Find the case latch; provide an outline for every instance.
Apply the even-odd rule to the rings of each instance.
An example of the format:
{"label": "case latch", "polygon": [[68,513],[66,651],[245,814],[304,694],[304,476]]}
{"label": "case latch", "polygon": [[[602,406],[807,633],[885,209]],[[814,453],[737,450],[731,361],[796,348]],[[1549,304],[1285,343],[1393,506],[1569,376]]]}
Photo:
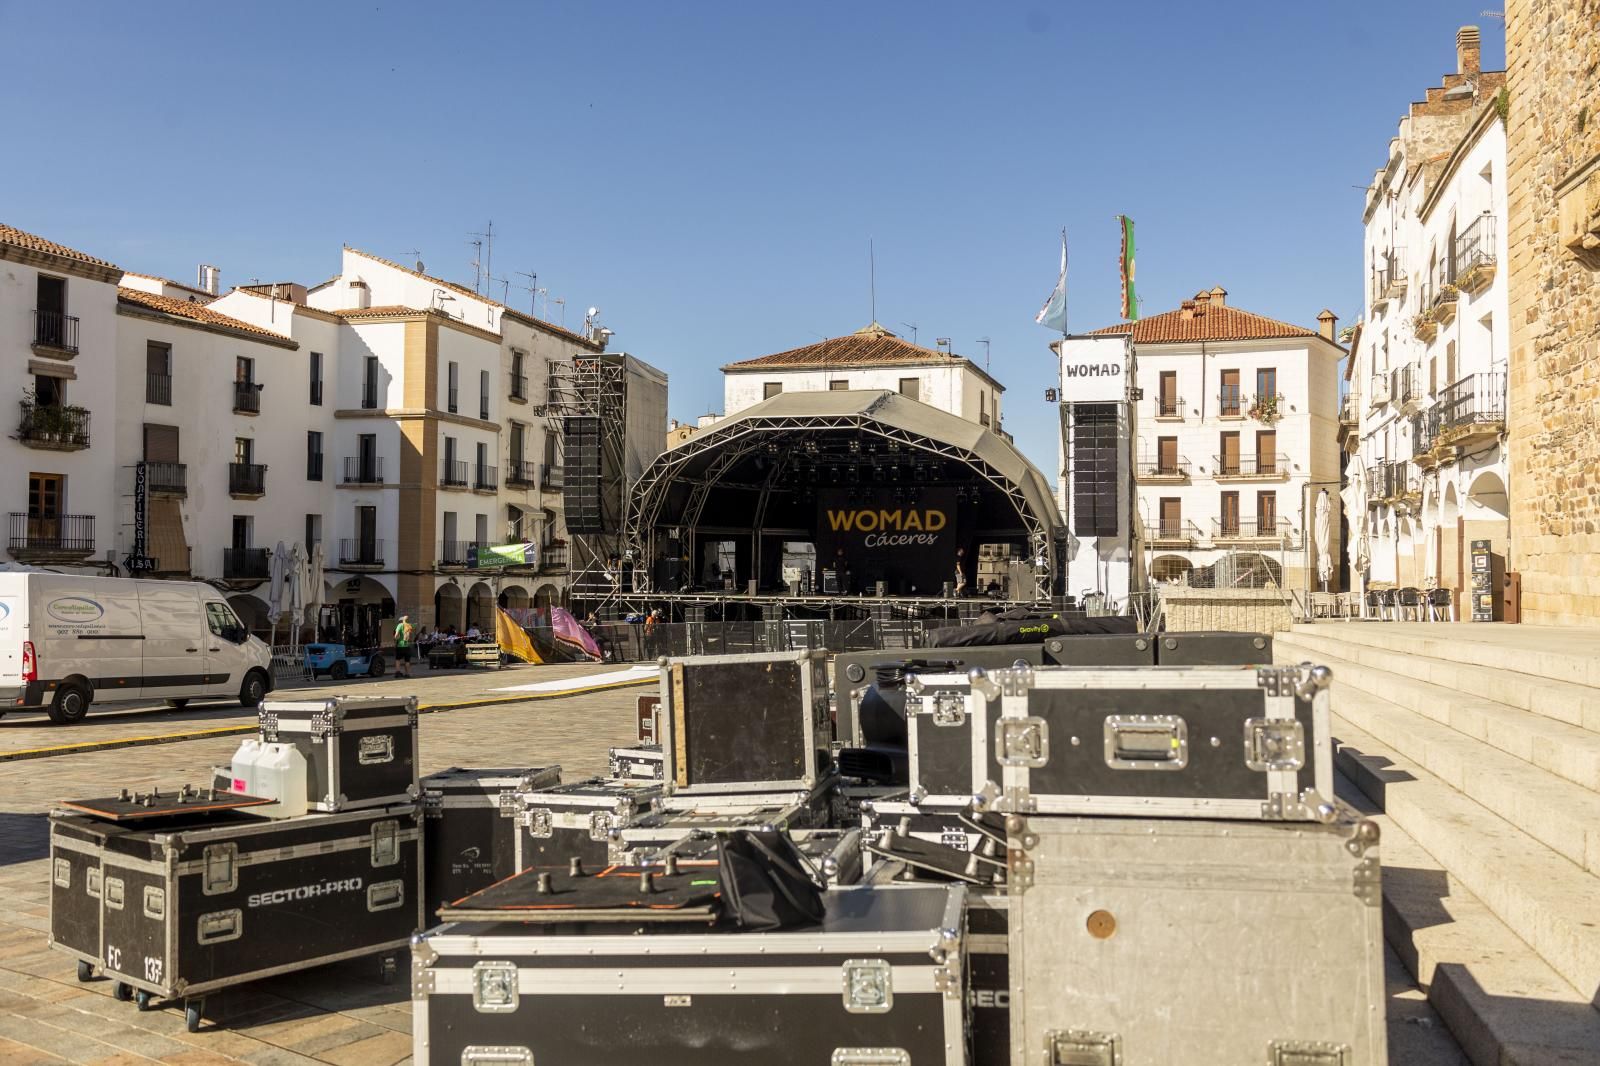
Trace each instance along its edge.
{"label": "case latch", "polygon": [[932,702],[932,721],[935,726],[944,727],[958,727],[964,725],[967,719],[966,698],[962,693],[936,693],[930,697],[924,697],[925,702]]}
{"label": "case latch", "polygon": [[205,846],[203,853],[203,871],[202,888],[205,895],[223,894],[234,891],[238,886],[238,854],[237,843],[229,843]]}
{"label": "case latch", "polygon": [[473,1006],[477,1011],[485,1013],[513,1013],[517,1010],[520,996],[517,965],[508,961],[480,961],[473,966],[472,973]]}
{"label": "case latch", "polygon": [[548,838],[553,836],[553,818],[552,811],[547,808],[527,808],[522,811],[520,819],[522,827],[531,838]]}
{"label": "case latch", "polygon": [[1305,766],[1304,728],[1297,718],[1249,718],[1244,721],[1245,761],[1249,770],[1266,772],[1297,771]]}
{"label": "case latch", "polygon": [[1046,1066],[1122,1066],[1121,1040],[1118,1034],[1071,1029],[1046,1031],[1044,1044]]}
{"label": "case latch", "polygon": [[372,867],[393,865],[399,862],[399,844],[398,823],[392,819],[373,823],[371,831],[370,858]]}
{"label": "case latch", "polygon": [[1351,1051],[1348,1045],[1322,1041],[1286,1040],[1274,1040],[1269,1043],[1269,1066],[1349,1066]]}
{"label": "case latch", "polygon": [[1048,723],[1038,717],[1002,718],[997,723],[996,747],[1000,763],[1005,766],[1038,768],[1047,765],[1049,754]]}
{"label": "case latch", "polygon": [[358,764],[363,765],[372,765],[393,762],[395,740],[393,734],[370,734],[361,736],[358,743]]}
{"label": "case latch", "polygon": [[830,1066],[911,1066],[911,1059],[908,1052],[899,1048],[839,1048],[834,1050],[830,1059]]}
{"label": "case latch", "polygon": [[613,818],[611,814],[606,812],[596,812],[590,815],[589,836],[592,841],[609,841],[613,825]]}
{"label": "case latch", "polygon": [[893,1006],[892,967],[885,959],[851,959],[844,962],[842,968],[842,999],[846,1011],[853,1014],[872,1014],[887,1013]]}

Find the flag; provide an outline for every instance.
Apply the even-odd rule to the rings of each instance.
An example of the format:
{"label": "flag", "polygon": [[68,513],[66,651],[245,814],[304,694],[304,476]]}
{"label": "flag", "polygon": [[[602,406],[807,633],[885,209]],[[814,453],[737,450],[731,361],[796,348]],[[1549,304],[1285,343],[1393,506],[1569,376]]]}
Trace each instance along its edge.
{"label": "flag", "polygon": [[1037,323],[1060,332],[1065,336],[1067,329],[1066,279],[1067,275],[1067,253],[1066,234],[1063,228],[1060,272],[1056,287],[1036,316]]}
{"label": "flag", "polygon": [[1121,315],[1125,319],[1135,322],[1138,318],[1137,297],[1135,291],[1135,256],[1134,221],[1126,216],[1118,216],[1122,231],[1120,266],[1122,296]]}
{"label": "flag", "polygon": [[543,660],[539,655],[527,633],[504,608],[497,608],[496,623],[496,638],[501,650],[524,662],[542,665]]}

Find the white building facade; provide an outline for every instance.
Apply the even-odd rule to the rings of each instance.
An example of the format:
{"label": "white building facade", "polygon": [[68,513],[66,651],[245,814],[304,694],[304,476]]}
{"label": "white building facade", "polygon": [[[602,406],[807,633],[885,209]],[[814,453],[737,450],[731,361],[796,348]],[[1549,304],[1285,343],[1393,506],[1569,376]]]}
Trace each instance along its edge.
{"label": "white building facade", "polygon": [[1467,616],[1471,542],[1486,539],[1500,556],[1508,550],[1508,455],[1505,429],[1509,324],[1506,262],[1506,135],[1495,97],[1504,75],[1479,70],[1476,30],[1458,33],[1458,70],[1408,111],[1389,147],[1388,159],[1369,187],[1363,219],[1367,312],[1353,347],[1344,415],[1353,497],[1365,518],[1354,524],[1350,557],[1355,588],[1446,587],[1455,593],[1459,617]]}
{"label": "white building facade", "polygon": [[[1326,491],[1330,510],[1330,558],[1338,559],[1340,463],[1337,436],[1340,346],[1334,340],[1332,312],[1322,311],[1316,331],[1229,306],[1220,286],[1184,301],[1178,309],[1096,332],[1129,337],[1133,367],[1132,444],[1135,536],[1145,578],[1154,583],[1185,583],[1209,587],[1306,586],[1315,555],[1311,540],[1317,499]],[[1070,399],[1070,382],[1063,378],[1063,399]]]}

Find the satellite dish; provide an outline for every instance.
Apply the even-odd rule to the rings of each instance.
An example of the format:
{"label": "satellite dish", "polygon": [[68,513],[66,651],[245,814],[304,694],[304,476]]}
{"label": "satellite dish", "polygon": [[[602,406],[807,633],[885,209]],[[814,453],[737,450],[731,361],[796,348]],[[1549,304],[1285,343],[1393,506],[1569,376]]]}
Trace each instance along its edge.
{"label": "satellite dish", "polygon": [[588,317],[592,318],[597,317],[601,310],[597,307],[590,307],[587,313]]}

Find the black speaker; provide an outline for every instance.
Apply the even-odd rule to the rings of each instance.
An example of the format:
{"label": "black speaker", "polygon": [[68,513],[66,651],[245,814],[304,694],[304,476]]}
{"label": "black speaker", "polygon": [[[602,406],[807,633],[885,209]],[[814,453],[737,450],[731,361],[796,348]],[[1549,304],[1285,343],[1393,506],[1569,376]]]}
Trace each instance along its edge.
{"label": "black speaker", "polygon": [[598,534],[606,532],[602,501],[602,468],[601,419],[594,416],[569,416],[563,419],[563,500],[567,530],[577,534]]}

